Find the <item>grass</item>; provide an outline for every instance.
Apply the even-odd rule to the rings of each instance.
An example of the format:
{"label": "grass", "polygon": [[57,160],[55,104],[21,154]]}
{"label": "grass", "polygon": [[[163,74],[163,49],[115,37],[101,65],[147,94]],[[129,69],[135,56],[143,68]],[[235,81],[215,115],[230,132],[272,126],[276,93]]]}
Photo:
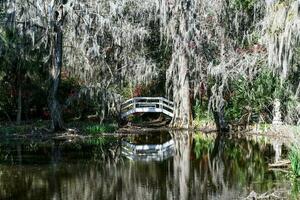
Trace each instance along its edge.
{"label": "grass", "polygon": [[117,127],[116,125],[112,124],[92,124],[94,125],[89,125],[87,126],[83,129],[85,133],[93,135],[96,134],[107,133],[111,133],[116,131]]}
{"label": "grass", "polygon": [[296,177],[300,177],[300,147],[296,146],[294,146],[289,153],[289,158],[291,162],[291,168],[293,173]]}

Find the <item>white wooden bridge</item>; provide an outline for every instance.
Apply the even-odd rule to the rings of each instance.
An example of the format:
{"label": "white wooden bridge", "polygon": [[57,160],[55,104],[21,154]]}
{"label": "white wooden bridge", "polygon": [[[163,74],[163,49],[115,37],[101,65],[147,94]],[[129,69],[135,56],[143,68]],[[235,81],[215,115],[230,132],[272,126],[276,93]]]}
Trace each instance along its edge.
{"label": "white wooden bridge", "polygon": [[133,98],[128,100],[121,104],[121,118],[125,118],[132,114],[137,113],[164,113],[164,114],[169,116],[169,117],[173,118],[173,111],[174,103],[163,97],[135,97]]}

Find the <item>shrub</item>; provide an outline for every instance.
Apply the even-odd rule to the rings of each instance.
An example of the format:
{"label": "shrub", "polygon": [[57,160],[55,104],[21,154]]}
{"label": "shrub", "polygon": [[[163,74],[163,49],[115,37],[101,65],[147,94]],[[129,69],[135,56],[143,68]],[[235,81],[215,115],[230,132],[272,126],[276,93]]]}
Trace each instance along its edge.
{"label": "shrub", "polygon": [[278,77],[274,76],[270,70],[265,68],[261,70],[255,78],[251,81],[244,77],[232,81],[231,86],[231,93],[229,103],[226,109],[226,117],[229,121],[233,120],[235,121],[239,120],[248,122],[251,121],[259,122],[258,118],[262,118],[267,121],[271,119],[270,118],[274,98],[280,96],[281,90]]}

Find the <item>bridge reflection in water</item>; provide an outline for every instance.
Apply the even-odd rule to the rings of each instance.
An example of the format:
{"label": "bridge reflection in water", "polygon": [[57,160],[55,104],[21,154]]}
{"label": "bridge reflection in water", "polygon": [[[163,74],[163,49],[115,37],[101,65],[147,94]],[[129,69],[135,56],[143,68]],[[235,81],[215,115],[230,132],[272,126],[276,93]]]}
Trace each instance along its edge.
{"label": "bridge reflection in water", "polygon": [[[158,133],[153,133],[149,135],[145,135],[139,136],[141,135],[134,136],[128,140],[123,140],[122,143],[122,155],[131,160],[150,161],[162,161],[167,159],[173,156],[175,152],[174,140],[173,140],[169,134],[169,133]],[[159,137],[160,140],[155,139],[155,137]],[[157,141],[157,144],[153,143],[153,142]],[[147,142],[148,141],[152,141],[152,143]]]}

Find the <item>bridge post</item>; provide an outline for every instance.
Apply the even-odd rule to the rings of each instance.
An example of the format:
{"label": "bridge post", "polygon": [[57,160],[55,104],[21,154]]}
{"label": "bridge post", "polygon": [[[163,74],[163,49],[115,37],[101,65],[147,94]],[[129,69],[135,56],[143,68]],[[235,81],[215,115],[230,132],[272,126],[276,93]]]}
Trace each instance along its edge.
{"label": "bridge post", "polygon": [[137,108],[136,107],[136,100],[137,99],[133,98],[133,109]]}
{"label": "bridge post", "polygon": [[159,108],[162,109],[163,109],[163,105],[164,101],[163,103],[163,98],[159,98]]}

